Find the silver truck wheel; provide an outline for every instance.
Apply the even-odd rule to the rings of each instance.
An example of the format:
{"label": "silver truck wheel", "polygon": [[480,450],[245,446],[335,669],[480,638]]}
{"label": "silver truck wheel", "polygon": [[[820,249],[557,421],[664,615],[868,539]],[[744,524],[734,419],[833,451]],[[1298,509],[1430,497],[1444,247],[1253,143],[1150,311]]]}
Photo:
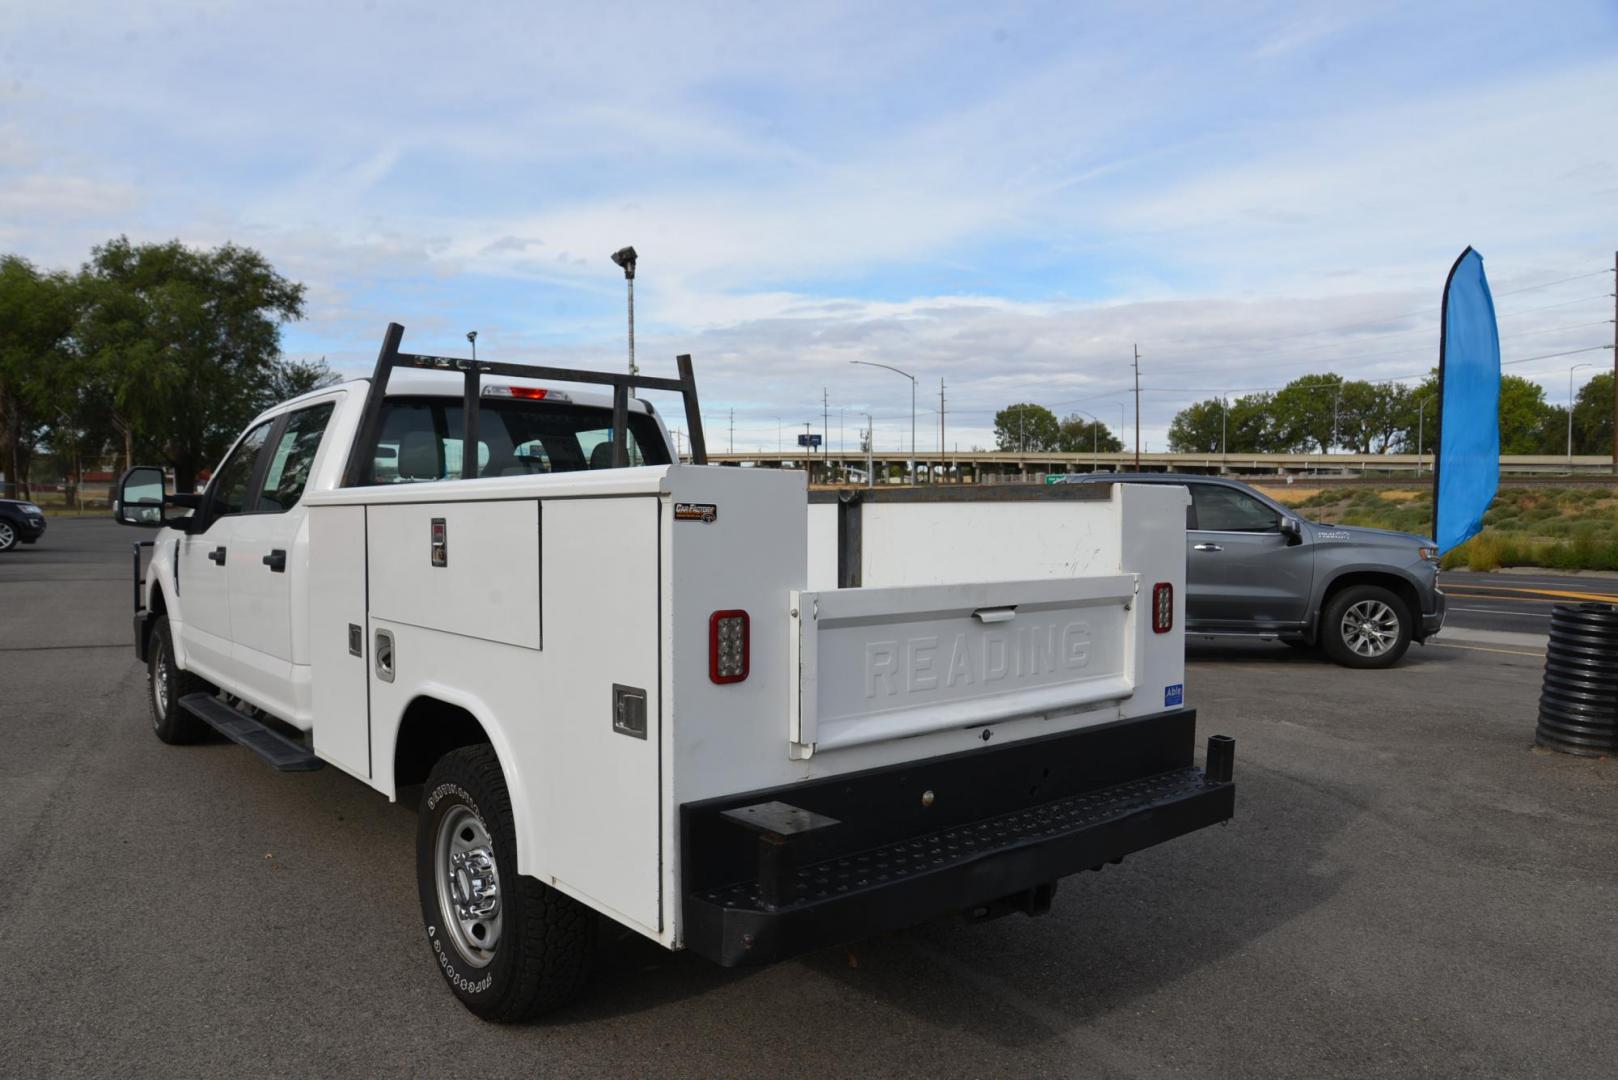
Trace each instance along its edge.
{"label": "silver truck wheel", "polygon": [[485,968],[492,960],[500,938],[502,915],[499,893],[500,877],[489,833],[481,820],[467,805],[455,805],[440,819],[436,831],[434,876],[444,928],[463,959],[474,968]]}
{"label": "silver truck wheel", "polygon": [[434,962],[456,996],[473,1014],[496,1023],[521,1021],[563,1005],[575,998],[585,984],[594,957],[595,913],[577,901],[516,870],[515,831],[509,795],[497,756],[488,744],[480,744],[451,751],[436,763],[424,786],[417,835],[418,891],[427,939]]}
{"label": "silver truck wheel", "polygon": [[1333,661],[1344,666],[1360,668],[1378,668],[1390,666],[1401,658],[1408,648],[1412,635],[1412,619],[1403,602],[1390,590],[1371,585],[1353,585],[1332,596],[1321,617],[1321,647]]}

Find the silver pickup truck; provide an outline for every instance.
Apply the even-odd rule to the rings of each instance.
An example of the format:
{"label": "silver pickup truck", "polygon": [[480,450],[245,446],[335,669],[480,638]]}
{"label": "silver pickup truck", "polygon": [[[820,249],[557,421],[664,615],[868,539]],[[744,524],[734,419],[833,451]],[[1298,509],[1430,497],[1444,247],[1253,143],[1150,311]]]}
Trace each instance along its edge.
{"label": "silver pickup truck", "polygon": [[1348,667],[1379,668],[1397,663],[1413,641],[1423,641],[1440,630],[1445,614],[1445,595],[1437,588],[1438,552],[1432,539],[1379,529],[1321,524],[1307,520],[1245,484],[1217,477],[1166,473],[1074,475],[1067,482],[1173,484],[1187,487],[1193,499],[1187,509],[1187,636],[1256,636],[1279,639],[1298,647],[1319,646],[1331,660]]}

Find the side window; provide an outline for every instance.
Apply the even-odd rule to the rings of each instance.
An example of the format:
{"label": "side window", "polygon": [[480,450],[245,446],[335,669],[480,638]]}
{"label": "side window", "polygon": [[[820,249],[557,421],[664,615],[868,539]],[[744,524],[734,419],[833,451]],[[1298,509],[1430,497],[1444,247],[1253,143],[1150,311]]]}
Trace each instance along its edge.
{"label": "side window", "polygon": [[257,458],[267,439],[274,421],[267,421],[250,430],[233,451],[215,477],[209,512],[211,518],[241,513],[247,505],[250,485]]}
{"label": "side window", "polygon": [[263,512],[284,512],[294,507],[299,501],[306,485],[326,427],[334,411],[335,403],[328,402],[292,413],[274,447],[266,469],[256,509]]}
{"label": "side window", "polygon": [[1276,531],[1279,526],[1279,516],[1271,507],[1240,491],[1211,484],[1191,484],[1197,529],[1208,531],[1232,531],[1255,532]]}

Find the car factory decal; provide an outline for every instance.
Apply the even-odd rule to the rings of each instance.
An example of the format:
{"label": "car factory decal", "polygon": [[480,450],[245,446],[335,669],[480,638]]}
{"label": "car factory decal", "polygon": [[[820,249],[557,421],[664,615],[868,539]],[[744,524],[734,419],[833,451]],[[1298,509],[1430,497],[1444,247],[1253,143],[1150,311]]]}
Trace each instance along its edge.
{"label": "car factory decal", "polygon": [[705,523],[711,523],[717,520],[717,505],[700,503],[674,503],[674,520],[679,521],[697,521]]}
{"label": "car factory decal", "polygon": [[1315,534],[1317,541],[1347,541],[1352,539],[1351,534],[1345,531],[1331,530],[1318,530]]}

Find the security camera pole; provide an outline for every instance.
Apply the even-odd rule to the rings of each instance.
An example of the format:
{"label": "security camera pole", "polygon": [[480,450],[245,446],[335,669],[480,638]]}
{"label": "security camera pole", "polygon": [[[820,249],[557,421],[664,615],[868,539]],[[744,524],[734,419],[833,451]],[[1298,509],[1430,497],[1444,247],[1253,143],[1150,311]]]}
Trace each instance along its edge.
{"label": "security camera pole", "polygon": [[[628,301],[628,373],[632,377],[638,374],[638,369],[635,361],[634,314],[633,291],[637,254],[633,246],[627,246],[614,253],[611,257],[613,262],[623,269],[627,285]],[[634,387],[629,387],[629,396],[634,396]]]}

